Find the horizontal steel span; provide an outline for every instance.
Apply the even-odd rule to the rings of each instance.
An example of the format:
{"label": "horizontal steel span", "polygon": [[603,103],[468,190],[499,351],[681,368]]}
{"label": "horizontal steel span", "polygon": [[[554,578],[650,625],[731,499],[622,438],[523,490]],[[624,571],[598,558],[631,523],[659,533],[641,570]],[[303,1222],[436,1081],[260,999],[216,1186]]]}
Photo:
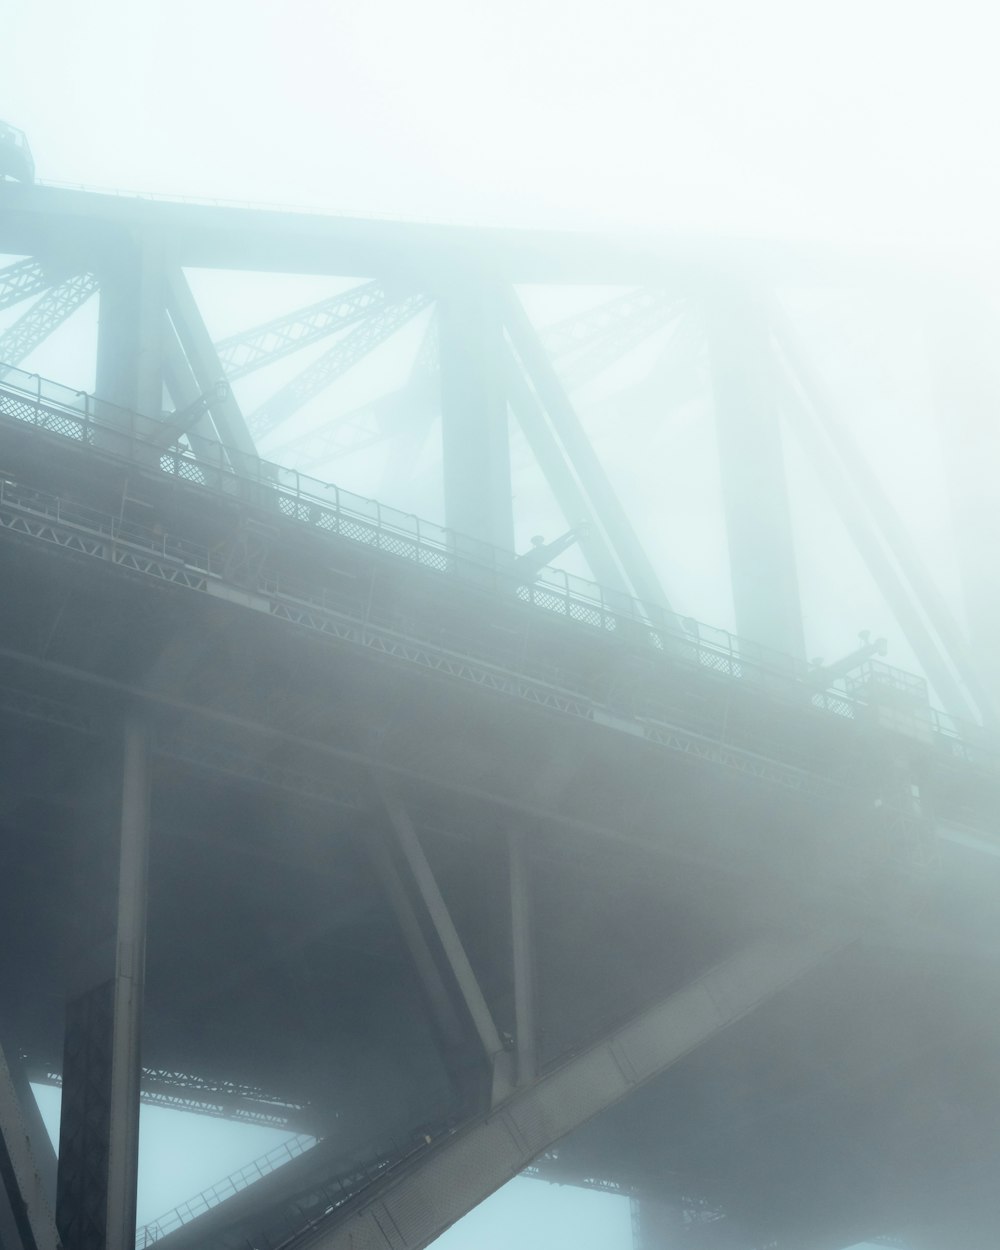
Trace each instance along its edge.
{"label": "horizontal steel span", "polygon": [[697,235],[625,234],[475,227],[324,215],[319,213],[181,202],[34,185],[0,184],[0,253],[89,257],[112,247],[124,229],[134,241],[146,237],[166,246],[175,262],[185,266],[354,277],[386,275],[423,284],[426,290],[474,274],[520,283],[651,283],[668,279],[675,289],[726,274],[782,280],[890,278],[897,281],[928,268],[927,258],[871,256],[824,244],[714,238]]}
{"label": "horizontal steel span", "polygon": [[[647,716],[624,715],[565,685],[541,680],[388,631],[376,629],[372,620],[358,621],[328,600],[321,587],[283,583],[272,576],[251,589],[230,586],[224,557],[188,540],[130,525],[124,528],[113,518],[10,481],[0,481],[0,527],[181,588],[226,599],[344,643],[351,643],[571,716],[628,732],[667,749],[688,751],[791,788],[816,783],[808,772],[679,730],[650,706]],[[621,633],[629,626],[655,650],[696,669],[705,669],[788,701],[848,719],[856,717],[856,702],[839,690],[817,691],[782,657],[719,633],[725,644],[713,644],[708,628],[676,639],[637,616],[629,620],[605,606],[602,597],[589,601],[540,586],[519,587],[507,569],[492,567],[489,585],[545,612],[556,613],[603,633]],[[281,482],[269,476],[266,491],[280,501],[279,516],[400,558],[439,573],[462,574],[445,542],[420,530],[399,531],[380,513],[353,512],[350,498],[306,499],[297,474],[294,495],[282,490]],[[143,437],[138,433],[124,434],[91,415],[16,390],[0,388],[0,414],[88,448],[100,441],[101,434],[113,434],[130,459],[142,464]],[[160,475],[186,490],[212,490],[213,478],[195,462],[158,452]],[[967,756],[972,747],[953,737],[949,727],[935,717],[940,745],[949,753]],[[238,479],[224,472],[218,487],[225,495]]]}

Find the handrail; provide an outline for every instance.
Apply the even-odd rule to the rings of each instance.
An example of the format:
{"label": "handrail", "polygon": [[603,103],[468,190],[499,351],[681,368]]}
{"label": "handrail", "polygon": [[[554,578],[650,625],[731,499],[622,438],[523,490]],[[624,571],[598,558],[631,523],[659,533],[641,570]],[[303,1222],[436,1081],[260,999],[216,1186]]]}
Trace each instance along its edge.
{"label": "handrail", "polygon": [[[608,633],[634,632],[653,648],[727,676],[760,681],[770,689],[785,688],[801,694],[814,670],[794,657],[690,619],[664,621],[662,610],[559,569],[544,567],[529,586],[517,582],[513,554],[386,506],[254,456],[239,453],[211,440],[205,442],[218,457],[216,463],[176,446],[165,450],[154,441],[160,422],[14,368],[0,383],[0,415],[123,457],[180,481],[233,496],[244,485],[263,485],[277,502],[279,516],[370,545],[440,573],[473,572],[540,609],[555,612]],[[842,715],[853,715],[853,706],[863,703],[839,683],[809,698],[813,706]],[[926,717],[933,732],[957,741],[983,735],[977,726],[962,726],[927,704]]]}
{"label": "handrail", "polygon": [[300,1134],[286,1140],[243,1167],[220,1180],[165,1214],[137,1228],[135,1244],[137,1250],[142,1250],[220,1203],[313,1147],[318,1140],[310,1136]]}

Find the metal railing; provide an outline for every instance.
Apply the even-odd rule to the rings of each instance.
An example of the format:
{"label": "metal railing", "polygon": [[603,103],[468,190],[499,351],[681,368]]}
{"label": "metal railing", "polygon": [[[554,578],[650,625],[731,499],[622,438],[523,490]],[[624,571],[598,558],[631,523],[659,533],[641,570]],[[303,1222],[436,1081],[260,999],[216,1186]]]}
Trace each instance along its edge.
{"label": "metal railing", "polygon": [[266,1176],[313,1147],[317,1139],[303,1135],[297,1135],[280,1144],[242,1168],[219,1181],[164,1215],[139,1227],[136,1233],[136,1250],[141,1250],[150,1245]]}
{"label": "metal railing", "polygon": [[[689,618],[678,618],[664,609],[555,568],[542,568],[529,583],[518,573],[515,554],[257,457],[199,437],[196,450],[181,446],[162,447],[163,423],[13,367],[0,383],[0,417],[69,439],[173,480],[181,487],[204,488],[254,509],[410,562],[434,573],[463,577],[478,587],[659,652],[673,661],[747,684],[838,717],[855,719],[868,702],[864,690],[838,679],[827,690],[815,691],[815,669],[797,658]],[[223,563],[217,552],[177,536],[151,530],[30,490],[38,511],[153,551],[186,567],[221,576]],[[961,725],[935,708],[916,705],[899,709],[897,729],[947,741],[947,752],[962,760],[982,751],[985,736],[977,725]],[[303,603],[329,609],[326,594],[316,587],[279,587]],[[20,484],[0,483],[0,491],[18,491],[20,505],[30,504]],[[922,680],[902,673],[903,684],[912,686]]]}
{"label": "metal railing", "polygon": [[[388,1138],[347,1151],[338,1158],[317,1162],[324,1174],[321,1178],[311,1174],[302,1184],[309,1195],[308,1202],[299,1196],[277,1201],[274,1207],[250,1218],[267,1227],[267,1232],[259,1232],[254,1243],[277,1247],[364,1190],[391,1171],[426,1151],[432,1143],[451,1130],[451,1125],[436,1124],[416,1131],[409,1139]],[[299,1135],[282,1144],[163,1216],[137,1228],[135,1250],[143,1250],[319,1144],[321,1140]],[[213,1244],[212,1233],[205,1233],[203,1243],[207,1248]]]}

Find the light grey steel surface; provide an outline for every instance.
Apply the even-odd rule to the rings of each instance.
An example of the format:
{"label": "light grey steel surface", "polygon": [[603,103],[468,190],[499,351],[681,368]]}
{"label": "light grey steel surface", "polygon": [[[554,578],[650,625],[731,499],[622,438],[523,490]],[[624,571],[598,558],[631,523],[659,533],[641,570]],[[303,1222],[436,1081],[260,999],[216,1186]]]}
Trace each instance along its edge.
{"label": "light grey steel surface", "polygon": [[229,379],[234,381],[372,315],[387,304],[390,299],[380,282],[369,282],[216,342],[216,351]]}
{"label": "light grey steel surface", "polygon": [[333,1213],[329,1232],[321,1224],[294,1241],[295,1250],[423,1250],[448,1227],[528,1165],[543,1150],[772,998],[845,945],[849,937],[840,931],[756,943],[712,969],[523,1090],[517,1091],[481,1122],[443,1139],[434,1150],[398,1177],[361,1195],[343,1214]]}
{"label": "light grey steel surface", "polygon": [[[324,390],[382,343],[390,338],[430,303],[430,296],[419,292],[397,301],[387,301],[343,335],[322,355],[256,409],[248,418],[250,428],[257,438],[264,437]],[[318,461],[324,454],[324,435],[329,441],[329,430],[323,429],[304,437],[294,444],[296,458],[304,465]]]}
{"label": "light grey steel surface", "polygon": [[504,335],[497,292],[488,288],[451,291],[439,301],[440,370],[445,525],[454,533],[456,544],[466,535],[506,551],[514,551],[514,535],[507,399],[504,371]]}
{"label": "light grey steel surface", "polygon": [[[57,1240],[55,1224],[43,1177],[30,1142],[28,1129],[6,1055],[0,1046],[0,1173],[0,1242],[6,1250],[56,1250]],[[18,1062],[16,1054],[11,1060]]]}
{"label": "light grey steel surface", "polygon": [[508,349],[506,353],[506,384],[512,410],[568,524],[583,524],[584,530],[578,542],[596,580],[612,591],[628,595],[628,587],[614,554],[612,546],[598,520],[598,513],[581,487],[567,459],[566,454],[549,425],[537,397],[524,376],[519,363]]}
{"label": "light grey steel surface", "polygon": [[730,286],[709,297],[706,317],[722,496],[728,546],[730,580],[738,634],[750,638],[765,639],[778,650],[804,660],[805,651],[796,556],[766,312],[758,293]]}
{"label": "light grey steel surface", "polygon": [[123,236],[106,253],[95,268],[100,284],[95,390],[105,402],[148,415],[158,415],[162,406],[163,376],[165,275],[162,243],[157,240],[138,242]]}
{"label": "light grey steel surface", "polygon": [[[0,252],[10,255],[37,254],[51,239],[54,224],[72,222],[71,241],[80,248],[104,239],[108,230],[127,228],[137,237],[170,234],[175,242],[175,260],[182,266],[371,279],[373,274],[393,273],[416,283],[436,273],[486,272],[505,282],[625,285],[665,282],[686,290],[699,275],[723,271],[778,283],[784,279],[869,283],[921,283],[919,270],[926,265],[926,249],[886,249],[879,255],[821,242],[710,236],[705,231],[647,235],[489,227],[357,218],[296,208],[158,199],[36,184],[32,185],[0,184]],[[958,252],[939,256],[938,269],[969,273],[968,257]]]}

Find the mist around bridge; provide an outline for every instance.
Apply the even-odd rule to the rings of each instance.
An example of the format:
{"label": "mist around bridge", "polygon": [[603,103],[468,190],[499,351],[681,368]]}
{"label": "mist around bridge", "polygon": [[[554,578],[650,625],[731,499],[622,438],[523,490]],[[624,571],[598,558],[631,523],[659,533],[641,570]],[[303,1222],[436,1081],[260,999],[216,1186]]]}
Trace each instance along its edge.
{"label": "mist around bridge", "polygon": [[[994,282],[1000,261],[1000,166],[993,155],[993,124],[1000,111],[988,17],[980,5],[741,3],[565,0],[352,0],[271,5],[234,0],[8,1],[5,28],[8,49],[0,111],[29,134],[39,180],[56,184],[444,222],[622,232],[655,250],[678,234],[725,238],[816,242],[897,259],[916,257]],[[727,537],[707,364],[688,323],[669,318],[595,377],[583,377],[572,392],[588,436],[649,557],[683,617],[735,633],[739,628],[726,564]],[[883,287],[859,305],[832,282],[807,289],[791,279],[780,294],[813,359],[954,615],[964,620],[961,571],[993,559],[995,530],[969,531],[957,561],[937,403],[951,383],[987,421],[992,396],[961,376],[961,335],[947,376],[935,375],[927,350],[928,327],[909,292]],[[445,524],[440,440],[386,438],[316,462],[302,449],[332,415],[405,433],[404,416],[390,399],[406,385],[434,328],[429,309],[261,439],[264,457],[439,525]],[[785,450],[807,659],[832,665],[872,639],[886,639],[891,666],[930,677],[930,699],[942,697],[858,551],[805,450],[788,439]],[[628,1198],[518,1178],[439,1239],[444,1250],[627,1250],[633,1242]],[[279,1145],[289,1134],[148,1107],[143,1108],[139,1224],[158,1216]],[[190,270],[187,276],[215,342],[337,292],[328,278]],[[511,426],[514,545],[520,554],[561,537],[567,523],[528,441]],[[92,300],[22,362],[23,369],[92,392],[98,314]],[[629,288],[526,283],[517,293],[539,331],[586,317]],[[253,412],[324,350],[320,344],[233,384],[242,411]],[[570,544],[555,562],[573,576],[594,576],[578,546]],[[58,1091],[35,1086],[49,1132],[58,1124]],[[0,336],[16,321],[20,308],[0,313]]]}

